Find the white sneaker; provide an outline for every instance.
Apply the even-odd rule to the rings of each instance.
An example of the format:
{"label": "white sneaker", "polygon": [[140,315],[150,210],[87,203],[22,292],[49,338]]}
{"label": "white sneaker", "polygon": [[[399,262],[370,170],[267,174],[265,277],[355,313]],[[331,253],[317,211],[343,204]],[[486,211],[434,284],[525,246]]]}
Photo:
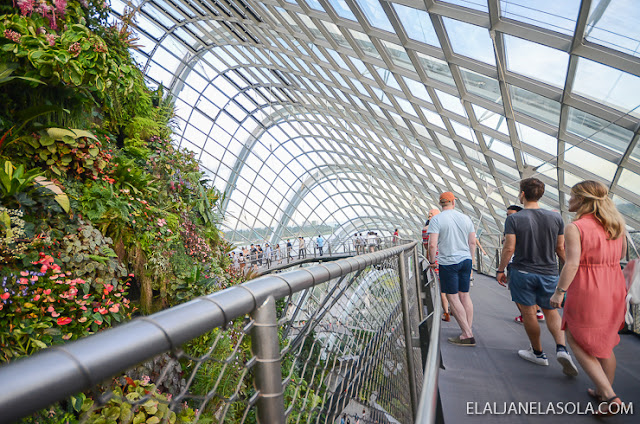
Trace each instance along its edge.
{"label": "white sneaker", "polygon": [[578,375],[578,372],[577,368],[573,362],[571,356],[568,352],[563,350],[559,350],[556,354],[557,361],[563,366],[563,373],[568,376],[574,377]]}
{"label": "white sneaker", "polygon": [[518,353],[519,356],[524,359],[539,365],[548,366],[548,360],[546,355],[544,352],[537,356],[533,351],[531,346],[526,350],[519,350]]}

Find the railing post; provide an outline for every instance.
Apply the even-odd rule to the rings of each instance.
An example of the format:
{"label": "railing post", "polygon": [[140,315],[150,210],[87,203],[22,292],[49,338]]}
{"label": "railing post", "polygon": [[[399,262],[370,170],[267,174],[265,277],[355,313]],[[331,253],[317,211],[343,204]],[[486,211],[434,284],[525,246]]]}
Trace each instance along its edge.
{"label": "railing post", "polygon": [[423,290],[422,289],[422,270],[419,263],[418,250],[417,246],[412,249],[413,251],[413,255],[416,289],[416,299],[419,310],[419,320],[421,323],[424,318],[424,305],[422,299]]}
{"label": "railing post", "polygon": [[408,282],[404,250],[398,254],[398,261],[400,281],[403,319],[406,352],[406,356],[408,368],[412,415],[414,419],[417,415],[418,400],[413,349],[413,340],[411,328],[411,321],[409,313]]}
{"label": "railing post", "polygon": [[257,414],[258,422],[262,424],[285,423],[284,399],[282,381],[280,353],[275,302],[274,297],[270,297],[252,313],[254,324],[251,335],[253,353],[256,357],[255,387],[259,394],[257,405]]}

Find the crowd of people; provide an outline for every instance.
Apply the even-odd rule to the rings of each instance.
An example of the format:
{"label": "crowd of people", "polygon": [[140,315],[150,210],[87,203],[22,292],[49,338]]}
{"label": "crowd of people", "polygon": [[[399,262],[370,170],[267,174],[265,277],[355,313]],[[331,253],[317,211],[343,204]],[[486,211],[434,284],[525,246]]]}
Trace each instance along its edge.
{"label": "crowd of people", "polygon": [[[599,403],[594,415],[605,416],[617,413],[622,403],[612,387],[616,368],[616,359],[613,350],[620,340],[618,333],[624,323],[626,283],[619,263],[626,253],[625,223],[610,197],[606,186],[596,181],[585,181],[577,184],[570,190],[569,211],[575,213],[575,220],[565,227],[561,214],[540,208],[539,202],[545,191],[545,184],[535,177],[521,180],[518,200],[523,206],[512,205],[507,208],[502,253],[496,277],[499,284],[508,288],[520,314],[515,321],[523,324],[530,347],[517,351],[521,358],[537,365],[548,366],[549,361],[541,343],[539,322],[544,320],[555,342],[556,358],[566,376],[578,376],[578,370],[567,347],[567,342],[581,367],[595,385],[586,392]],[[473,347],[478,343],[473,333],[473,303],[469,294],[473,259],[476,247],[476,233],[471,219],[455,209],[457,199],[450,191],[440,195],[439,202],[442,210],[431,209],[423,231],[423,242],[430,265],[439,275],[444,313],[442,319],[448,321],[453,316],[461,331],[459,336],[449,338],[448,342],[458,346]],[[564,264],[561,271],[558,260]],[[558,309],[564,309],[562,316]]]}
{"label": "crowd of people", "polygon": [[294,260],[294,254],[299,259],[306,259],[308,252],[308,245],[317,250],[319,256],[323,256],[324,252],[325,240],[320,234],[318,237],[307,240],[302,236],[297,237],[297,243],[288,238],[285,243],[278,243],[274,246],[268,242],[261,244],[252,244],[242,247],[237,251],[233,251],[229,254],[232,262],[232,266],[234,270],[242,272],[264,266],[269,267],[286,263]]}

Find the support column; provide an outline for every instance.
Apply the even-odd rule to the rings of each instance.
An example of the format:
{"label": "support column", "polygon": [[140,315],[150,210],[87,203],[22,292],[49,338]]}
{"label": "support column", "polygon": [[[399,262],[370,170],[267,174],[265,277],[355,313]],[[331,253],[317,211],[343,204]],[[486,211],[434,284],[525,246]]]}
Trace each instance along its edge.
{"label": "support column", "polygon": [[257,404],[257,415],[259,424],[285,423],[284,399],[282,381],[280,353],[275,302],[273,297],[269,296],[265,302],[252,313],[254,324],[252,331],[252,350],[256,358],[255,389],[260,392]]}
{"label": "support column", "polygon": [[400,252],[398,256],[398,261],[401,291],[402,311],[404,331],[407,364],[408,368],[412,415],[414,419],[417,415],[418,405],[417,386],[413,350],[413,343],[411,327],[411,319],[409,313],[408,284],[407,272],[404,252]]}

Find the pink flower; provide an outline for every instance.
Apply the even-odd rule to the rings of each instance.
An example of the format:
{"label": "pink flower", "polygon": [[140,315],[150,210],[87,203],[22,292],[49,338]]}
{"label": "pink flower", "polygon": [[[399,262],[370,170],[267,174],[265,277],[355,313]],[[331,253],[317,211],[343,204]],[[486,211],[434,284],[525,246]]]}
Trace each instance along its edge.
{"label": "pink flower", "polygon": [[38,280],[38,276],[36,275],[34,275],[29,279],[34,282]]}
{"label": "pink flower", "polygon": [[74,57],[78,57],[82,50],[82,49],[79,42],[75,42],[69,46],[68,51],[73,54]]}
{"label": "pink flower", "polygon": [[103,307],[99,308],[98,307],[97,312],[98,312],[103,315],[107,314],[107,309]]}
{"label": "pink flower", "polygon": [[60,15],[60,18],[63,18],[66,12],[67,2],[67,0],[53,0],[53,2],[56,7],[56,9]]}
{"label": "pink flower", "polygon": [[52,311],[51,316],[55,318],[60,316],[60,313],[54,312],[53,313]]}
{"label": "pink flower", "polygon": [[43,292],[44,295],[48,295],[51,294],[51,289],[45,289]]}
{"label": "pink flower", "polygon": [[33,11],[34,7],[34,1],[32,0],[17,0],[17,4],[20,9],[23,16],[31,15]]}
{"label": "pink flower", "polygon": [[33,301],[38,301],[40,299],[40,295],[39,294],[37,295],[33,298]]}
{"label": "pink flower", "polygon": [[119,311],[119,304],[115,304],[115,305],[109,308],[109,311],[113,313],[118,313]]}
{"label": "pink flower", "polygon": [[87,317],[83,317],[85,316],[81,317],[81,318],[77,320],[78,322],[83,323],[87,321]]}
{"label": "pink flower", "polygon": [[54,307],[53,306],[49,306],[47,310],[47,312],[51,312],[50,313],[55,311]]}
{"label": "pink flower", "polygon": [[29,275],[30,274],[26,271],[21,271],[20,274],[21,276],[25,277]]}
{"label": "pink flower", "polygon": [[57,36],[53,34],[46,34],[45,37],[49,45],[53,47],[55,45]]}
{"label": "pink flower", "polygon": [[19,280],[19,284],[21,284],[25,285],[29,283],[29,280],[26,278],[20,278]]}
{"label": "pink flower", "polygon": [[8,292],[6,292],[0,295],[0,299],[5,300],[6,300],[10,297],[10,293]]}
{"label": "pink flower", "polygon": [[59,325],[64,325],[68,324],[72,322],[72,319],[68,317],[60,317],[62,318],[58,318],[57,323]]}

